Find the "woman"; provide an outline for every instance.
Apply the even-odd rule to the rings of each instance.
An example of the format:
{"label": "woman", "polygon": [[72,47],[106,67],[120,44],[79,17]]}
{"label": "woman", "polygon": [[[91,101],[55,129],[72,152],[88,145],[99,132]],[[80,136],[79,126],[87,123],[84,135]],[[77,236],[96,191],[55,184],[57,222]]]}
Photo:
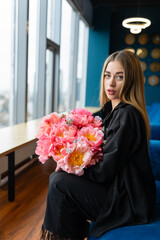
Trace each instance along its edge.
{"label": "woman", "polygon": [[47,202],[46,213],[42,229],[42,239],[70,239],[81,240],[88,236],[89,228],[89,220],[93,222],[92,229],[89,231],[91,236],[99,237],[106,232],[114,228],[127,225],[143,224],[149,222],[153,212],[155,200],[155,183],[151,168],[148,150],[149,136],[149,124],[145,105],[144,92],[144,79],[140,63],[135,54],[126,50],[122,50],[114,53],[106,59],[102,72],[101,80],[100,99],[100,103],[102,107],[100,113],[103,120],[104,132],[106,142],[103,149],[103,160],[91,167],[87,168],[81,177],[61,171],[53,173],[50,177],[49,188]]}

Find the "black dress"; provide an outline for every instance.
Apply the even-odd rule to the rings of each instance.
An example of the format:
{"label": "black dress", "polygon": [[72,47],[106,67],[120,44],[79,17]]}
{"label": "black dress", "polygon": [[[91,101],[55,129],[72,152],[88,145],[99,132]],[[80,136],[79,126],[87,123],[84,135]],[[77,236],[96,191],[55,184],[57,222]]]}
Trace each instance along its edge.
{"label": "black dress", "polygon": [[[64,237],[71,239],[82,239],[87,236],[89,228],[88,219],[94,222],[90,234],[92,236],[99,237],[104,233],[114,228],[127,225],[142,224],[147,223],[151,218],[154,208],[156,191],[154,178],[151,169],[147,143],[143,118],[137,109],[128,104],[121,103],[117,105],[115,109],[111,112],[111,102],[107,102],[104,106],[100,113],[102,117],[103,121],[106,142],[103,149],[103,160],[99,161],[95,166],[85,169],[85,173],[81,177],[66,173],[62,171],[51,174],[48,196],[46,212],[43,228],[53,233],[53,239],[64,239]],[[61,236],[61,238],[57,238],[54,236]]]}

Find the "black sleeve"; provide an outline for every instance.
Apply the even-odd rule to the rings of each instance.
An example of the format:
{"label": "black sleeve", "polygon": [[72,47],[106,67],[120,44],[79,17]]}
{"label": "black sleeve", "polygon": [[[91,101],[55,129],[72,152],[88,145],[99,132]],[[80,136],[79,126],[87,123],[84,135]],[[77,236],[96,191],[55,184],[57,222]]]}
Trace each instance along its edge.
{"label": "black sleeve", "polygon": [[110,129],[110,133],[106,139],[106,142],[103,151],[103,160],[100,161],[95,165],[84,170],[84,177],[89,178],[89,179],[97,182],[102,183],[108,182],[109,183],[113,181],[115,177],[123,168],[126,163],[131,157],[134,151],[140,147],[141,135],[141,127],[142,123],[140,123],[140,119],[136,112],[134,111],[124,112],[124,111],[120,114],[119,118],[120,118],[119,124],[116,128]]}

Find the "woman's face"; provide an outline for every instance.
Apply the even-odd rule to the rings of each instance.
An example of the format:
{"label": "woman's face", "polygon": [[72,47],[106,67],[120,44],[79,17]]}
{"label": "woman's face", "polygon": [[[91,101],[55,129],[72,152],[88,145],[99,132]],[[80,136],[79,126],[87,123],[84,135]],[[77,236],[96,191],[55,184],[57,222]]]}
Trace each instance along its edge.
{"label": "woman's face", "polygon": [[120,92],[122,85],[124,77],[124,69],[120,62],[115,60],[116,61],[109,62],[105,70],[104,75],[104,86],[105,92],[109,100],[111,100],[113,109],[117,104],[119,104],[121,100],[120,99]]}

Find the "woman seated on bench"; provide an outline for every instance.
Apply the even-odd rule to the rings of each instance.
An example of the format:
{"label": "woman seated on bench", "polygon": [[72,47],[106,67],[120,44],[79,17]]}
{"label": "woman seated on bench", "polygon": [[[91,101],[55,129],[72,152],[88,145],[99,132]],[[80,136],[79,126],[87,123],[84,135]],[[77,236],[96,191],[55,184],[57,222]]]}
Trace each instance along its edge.
{"label": "woman seated on bench", "polygon": [[100,101],[102,107],[101,112],[101,116],[103,120],[104,132],[106,142],[103,149],[103,160],[91,167],[85,169],[84,175],[80,176],[69,174],[61,170],[50,175],[49,187],[46,210],[42,231],[41,239],[70,239],[81,240],[88,236],[89,230],[89,224],[88,220],[92,220],[93,224],[90,234],[92,236],[99,237],[106,232],[114,228],[122,226],[148,223],[152,215],[155,202],[156,191],[154,178],[152,174],[148,150],[149,136],[149,124],[146,109],[144,95],[144,79],[140,63],[136,55],[126,50],[122,50],[114,53],[107,58],[104,64],[101,78]]}

